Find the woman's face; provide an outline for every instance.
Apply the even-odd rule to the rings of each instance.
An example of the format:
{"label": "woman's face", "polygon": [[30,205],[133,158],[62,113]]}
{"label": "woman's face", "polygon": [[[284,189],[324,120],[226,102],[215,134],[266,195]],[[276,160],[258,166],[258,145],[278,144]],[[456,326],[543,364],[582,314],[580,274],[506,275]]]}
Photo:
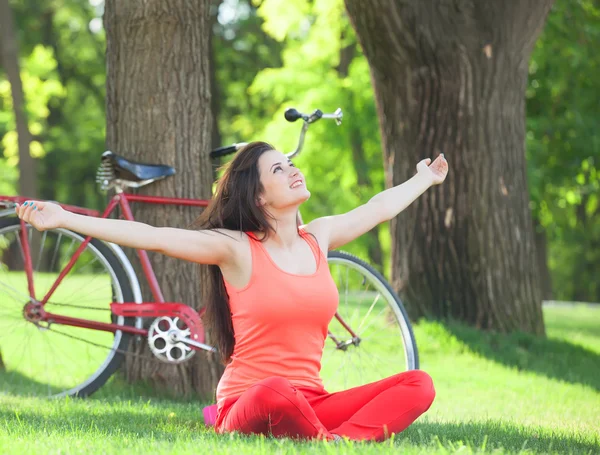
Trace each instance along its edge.
{"label": "woman's face", "polygon": [[263,188],[263,192],[260,197],[260,204],[266,208],[281,209],[299,205],[310,197],[310,193],[307,188],[303,174],[291,162],[283,153],[275,150],[270,150],[261,155],[258,162],[258,169],[261,183]]}

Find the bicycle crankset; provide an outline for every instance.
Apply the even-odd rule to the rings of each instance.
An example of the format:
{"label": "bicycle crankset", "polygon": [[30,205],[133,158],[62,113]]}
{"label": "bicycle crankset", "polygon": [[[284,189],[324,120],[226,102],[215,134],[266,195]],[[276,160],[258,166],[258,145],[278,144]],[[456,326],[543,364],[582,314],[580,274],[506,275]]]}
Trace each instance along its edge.
{"label": "bicycle crankset", "polygon": [[187,361],[194,355],[195,351],[187,343],[191,331],[183,321],[177,317],[168,317],[164,316],[155,319],[149,327],[147,337],[149,346],[152,352],[159,360],[169,363],[181,363]]}

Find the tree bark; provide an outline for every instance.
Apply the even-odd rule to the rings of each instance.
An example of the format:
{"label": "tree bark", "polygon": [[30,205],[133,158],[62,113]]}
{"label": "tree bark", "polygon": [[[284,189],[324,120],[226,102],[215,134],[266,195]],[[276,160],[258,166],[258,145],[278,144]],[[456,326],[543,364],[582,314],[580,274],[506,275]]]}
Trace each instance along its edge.
{"label": "tree bark", "polygon": [[[218,82],[216,69],[217,67],[216,49],[215,48],[213,28],[217,22],[219,6],[222,0],[210,0],[210,22],[209,45],[210,75],[211,99],[212,130],[211,139],[211,148],[214,149],[224,145],[222,139],[218,123],[221,101],[224,101]],[[218,162],[214,168],[219,166]]]}
{"label": "tree bark", "polygon": [[[209,156],[212,128],[209,56],[209,0],[130,0],[126,2],[106,0],[104,21],[107,37],[107,149],[134,160],[171,165],[177,169],[177,175],[143,188],[140,192],[144,194],[207,199],[211,197],[212,176]],[[129,380],[145,380],[179,394],[188,395],[193,393],[212,397],[222,370],[215,357],[203,352],[197,352],[192,361],[176,366],[163,364],[155,360],[144,360],[131,356],[126,363],[126,373]],[[198,309],[203,306],[205,295],[203,283],[207,282],[206,270],[202,270],[199,278],[197,266],[157,254],[151,254],[150,258],[166,301],[182,302]],[[186,228],[199,214],[198,209],[141,204],[133,207],[135,219],[153,225]],[[147,346],[143,343],[134,349],[149,355]],[[146,301],[152,297],[146,286],[143,290]]]}
{"label": "tree bark", "polygon": [[504,331],[521,330],[537,334],[544,334],[541,306],[541,293],[525,168],[525,96],[529,57],[552,4],[552,0],[529,0],[481,3],[470,0],[441,1],[421,0],[346,0],[347,10],[369,63],[376,96],[386,167],[387,185],[398,185],[413,175],[417,161],[444,152],[450,166],[450,173],[445,183],[428,191],[391,223],[393,240],[392,255],[392,282],[406,301],[411,315],[458,319],[480,328]]}
{"label": "tree bark", "polygon": [[537,257],[536,255],[537,266],[539,270],[540,278],[540,284],[542,292],[542,300],[553,300],[552,279],[548,264],[547,244],[548,244],[546,232],[534,219],[534,231]]}
{"label": "tree bark", "polygon": [[31,134],[28,128],[28,119],[20,71],[18,37],[14,25],[12,12],[8,0],[0,0],[0,34],[1,62],[7,74],[11,87],[12,96],[18,140],[19,172],[19,194],[31,198],[37,198],[37,186],[35,162],[30,153]]}

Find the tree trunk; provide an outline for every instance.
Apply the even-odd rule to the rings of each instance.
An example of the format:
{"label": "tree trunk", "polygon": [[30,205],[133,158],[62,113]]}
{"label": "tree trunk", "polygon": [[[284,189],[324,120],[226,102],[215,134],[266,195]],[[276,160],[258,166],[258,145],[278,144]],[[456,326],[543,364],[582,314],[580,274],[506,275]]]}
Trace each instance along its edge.
{"label": "tree trunk", "polygon": [[537,265],[540,275],[540,284],[542,292],[542,300],[553,300],[552,279],[548,265],[547,244],[548,244],[546,232],[534,219],[534,226],[536,250],[537,255],[536,257]]}
{"label": "tree trunk", "polygon": [[15,28],[12,14],[8,0],[0,0],[0,32],[1,62],[7,74],[11,87],[12,96],[18,140],[19,168],[19,194],[31,198],[37,198],[37,191],[35,163],[30,153],[31,134],[28,128],[28,122],[24,95],[20,72],[18,44],[18,38]]}
{"label": "tree trunk", "polygon": [[[211,99],[212,130],[211,139],[211,150],[223,146],[221,134],[218,123],[221,101],[225,101],[218,84],[217,73],[216,69],[217,65],[216,51],[213,36],[214,38],[213,28],[217,22],[219,6],[222,0],[210,0],[210,22],[209,45],[210,75]],[[216,159],[215,171],[220,165],[220,159]],[[216,176],[216,172],[213,174]]]}
{"label": "tree trunk", "polygon": [[480,328],[504,331],[521,330],[537,334],[544,334],[541,306],[541,294],[525,169],[525,96],[529,57],[553,0],[487,2],[414,0],[346,0],[346,6],[370,66],[376,97],[386,164],[387,185],[398,185],[413,175],[417,161],[444,152],[450,166],[449,176],[443,185],[430,189],[392,223],[392,281],[404,298],[413,317],[426,316],[458,319]]}
{"label": "tree trunk", "polygon": [[[209,57],[209,0],[176,0],[166,3],[161,0],[106,0],[104,21],[107,37],[107,148],[130,159],[170,165],[176,168],[177,175],[139,190],[143,194],[206,199],[211,197],[212,176],[209,155],[212,130]],[[126,373],[129,380],[145,380],[179,394],[212,396],[222,370],[216,359],[203,352],[197,352],[192,361],[178,366],[166,365],[154,360],[127,359]],[[206,270],[202,269],[199,280],[197,266],[150,252],[150,258],[166,301],[182,302],[198,309],[203,306],[205,295],[203,283],[207,282]],[[139,204],[133,207],[135,219],[152,225],[185,228],[199,215],[198,209]],[[145,342],[136,347],[137,352],[150,353]],[[143,289],[145,300],[152,298],[147,287]]]}

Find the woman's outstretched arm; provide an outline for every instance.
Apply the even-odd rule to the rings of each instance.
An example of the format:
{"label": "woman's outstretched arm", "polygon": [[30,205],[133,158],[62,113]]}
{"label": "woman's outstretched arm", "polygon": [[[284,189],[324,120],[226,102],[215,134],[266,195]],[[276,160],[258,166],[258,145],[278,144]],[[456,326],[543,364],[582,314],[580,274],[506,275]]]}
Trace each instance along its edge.
{"label": "woman's outstretched arm", "polygon": [[60,205],[48,202],[38,201],[28,201],[21,205],[17,205],[16,212],[19,217],[41,231],[58,228],[68,229],[89,236],[128,247],[158,252],[173,257],[198,263],[219,265],[231,255],[234,239],[230,236],[207,230],[198,231],[166,227],[155,227],[141,222],[100,218],[81,215],[64,210]]}
{"label": "woman's outstretched arm", "polygon": [[442,153],[432,163],[430,159],[423,160],[417,164],[417,174],[403,184],[390,188],[379,193],[366,203],[345,214],[325,217],[316,219],[307,225],[306,229],[324,240],[329,250],[338,248],[362,235],[381,223],[390,220],[399,214],[431,186],[441,184],[445,179],[448,172],[448,165]]}

